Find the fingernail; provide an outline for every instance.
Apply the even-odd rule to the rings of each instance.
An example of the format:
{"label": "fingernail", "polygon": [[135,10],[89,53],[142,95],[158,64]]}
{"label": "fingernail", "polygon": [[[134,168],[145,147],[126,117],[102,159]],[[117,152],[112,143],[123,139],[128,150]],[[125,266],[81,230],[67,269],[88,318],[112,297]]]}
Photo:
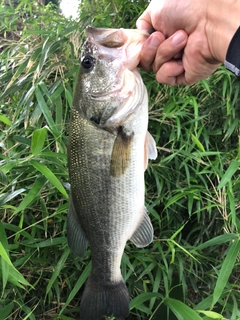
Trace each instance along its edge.
{"label": "fingernail", "polygon": [[154,48],[156,48],[160,45],[161,41],[162,40],[158,38],[160,37],[154,36],[152,36],[150,40],[150,41],[149,45]]}
{"label": "fingernail", "polygon": [[185,39],[185,35],[181,32],[177,33],[177,34],[173,36],[172,41],[173,44],[176,45],[180,45]]}

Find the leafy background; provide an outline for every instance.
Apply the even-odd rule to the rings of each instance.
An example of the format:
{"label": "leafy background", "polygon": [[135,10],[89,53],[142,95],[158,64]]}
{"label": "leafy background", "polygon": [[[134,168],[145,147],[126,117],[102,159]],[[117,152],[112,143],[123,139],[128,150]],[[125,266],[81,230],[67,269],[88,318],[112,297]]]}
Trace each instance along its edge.
{"label": "leafy background", "polygon": [[[66,153],[68,134],[69,115],[79,64],[79,55],[85,35],[84,30],[88,24],[101,27],[117,27],[135,28],[136,19],[147,5],[148,1],[82,1],[78,20],[65,19],[59,11],[58,0],[55,4],[27,0],[1,1],[0,12],[0,240],[0,319],[59,319],[66,320],[79,318],[79,300],[91,267],[90,252],[81,260],[71,254],[66,242],[66,219],[69,188]],[[155,236],[153,244],[144,249],[137,249],[128,242],[122,261],[122,272],[128,286],[131,298],[131,313],[129,320],[146,319],[183,320],[240,319],[240,265],[239,258],[240,240],[239,236],[240,188],[239,168],[240,164],[240,115],[239,82],[221,66],[210,78],[190,87],[170,87],[156,83],[154,74],[141,73],[149,93],[149,130],[156,140],[159,155],[157,160],[150,163],[146,173],[146,204],[154,226]]]}

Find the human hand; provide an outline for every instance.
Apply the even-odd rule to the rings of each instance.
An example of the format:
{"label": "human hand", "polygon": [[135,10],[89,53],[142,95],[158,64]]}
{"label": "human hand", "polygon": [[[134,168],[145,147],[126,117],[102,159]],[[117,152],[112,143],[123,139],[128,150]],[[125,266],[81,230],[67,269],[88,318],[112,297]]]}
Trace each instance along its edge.
{"label": "human hand", "polygon": [[[224,31],[220,39],[223,41],[222,50],[215,50],[219,48],[219,44],[215,41],[213,32],[214,30],[211,18],[212,13],[216,14],[213,4],[217,5],[217,1],[211,0],[211,6],[207,0],[197,1],[199,0],[152,0],[149,6],[139,18],[136,25],[140,29],[154,29],[160,31],[152,34],[143,46],[141,54],[141,67],[148,71],[153,70],[156,74],[157,81],[171,85],[178,84],[184,84],[189,85],[207,77],[214,72],[224,59],[225,55],[231,36],[224,41]],[[154,48],[151,44],[154,39],[159,41],[159,46]]]}
{"label": "human hand", "polygon": [[184,67],[182,61],[182,49],[186,46],[187,42],[188,36],[185,31],[181,30],[176,32],[170,37],[167,40],[162,33],[157,31],[152,34],[145,42],[142,48],[140,57],[141,61],[139,66],[143,69],[148,72],[153,71],[156,73],[156,78],[158,82],[167,84],[174,85],[181,82],[181,78],[184,77],[185,73]]}

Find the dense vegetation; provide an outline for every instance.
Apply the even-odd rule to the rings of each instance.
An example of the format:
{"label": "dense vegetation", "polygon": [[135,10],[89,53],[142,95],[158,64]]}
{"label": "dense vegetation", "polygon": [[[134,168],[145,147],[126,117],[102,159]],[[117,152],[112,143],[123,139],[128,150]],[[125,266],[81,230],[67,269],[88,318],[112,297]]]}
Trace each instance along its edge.
{"label": "dense vegetation", "polygon": [[[0,226],[0,319],[41,319],[78,319],[79,300],[91,266],[89,250],[82,261],[71,254],[66,242],[66,220],[69,185],[66,156],[69,116],[79,63],[78,59],[86,25],[134,28],[136,19],[146,6],[146,1],[83,1],[78,21],[67,20],[52,6],[43,7],[35,2],[25,0],[16,5],[0,6]],[[150,118],[149,129],[157,143],[159,155],[157,160],[150,163],[146,173],[146,204],[154,226],[155,236],[153,244],[144,249],[138,249],[128,242],[122,261],[122,271],[131,295],[131,320],[143,319],[160,320],[183,320],[240,319],[240,237],[240,180],[239,176],[240,158],[240,107],[239,82],[221,66],[210,78],[190,87],[169,87],[156,83],[154,74],[143,73],[143,78],[148,90],[150,99],[149,114]]]}

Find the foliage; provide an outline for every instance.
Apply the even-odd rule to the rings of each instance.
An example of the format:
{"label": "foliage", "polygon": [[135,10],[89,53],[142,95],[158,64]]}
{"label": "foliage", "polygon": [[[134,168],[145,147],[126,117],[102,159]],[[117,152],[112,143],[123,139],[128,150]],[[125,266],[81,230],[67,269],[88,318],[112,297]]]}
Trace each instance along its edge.
{"label": "foliage", "polygon": [[[78,59],[86,25],[134,28],[136,19],[147,5],[146,1],[103,1],[85,1],[81,3],[79,21],[67,20],[49,6],[42,7],[31,1],[23,1],[15,8],[10,6],[0,7],[0,90],[0,146],[2,151],[0,155],[0,283],[1,287],[0,308],[0,319],[77,319],[83,286],[91,267],[89,250],[82,261],[71,254],[66,241],[66,217],[69,188],[66,153],[69,116],[78,69]],[[240,154],[239,125],[240,113],[239,84],[231,74],[222,67],[213,76],[191,87],[169,87],[158,84],[152,74],[142,73],[150,96],[149,129],[157,143],[159,154],[158,159],[150,164],[146,174],[146,202],[154,226],[155,236],[153,244],[144,249],[138,249],[128,243],[122,260],[122,271],[132,299],[130,320],[140,319],[193,320],[229,319],[234,320],[240,319],[239,254],[240,242],[239,237],[240,183],[239,174]]]}

